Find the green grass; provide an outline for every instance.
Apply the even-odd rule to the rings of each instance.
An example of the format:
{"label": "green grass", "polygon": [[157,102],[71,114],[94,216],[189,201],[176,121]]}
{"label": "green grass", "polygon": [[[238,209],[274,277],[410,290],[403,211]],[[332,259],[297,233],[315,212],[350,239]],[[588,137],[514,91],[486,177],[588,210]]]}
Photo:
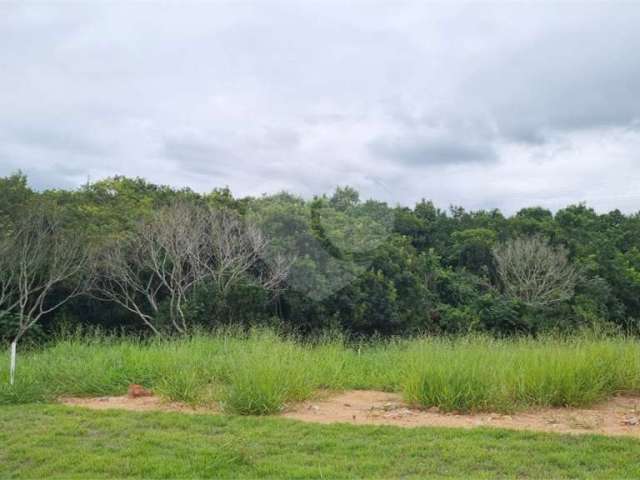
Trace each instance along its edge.
{"label": "green grass", "polygon": [[9,404],[50,401],[61,395],[89,396],[124,394],[129,383],[140,383],[168,398],[196,404],[220,402],[226,411],[244,414],[264,414],[276,412],[287,403],[308,398],[317,389],[377,389],[402,392],[408,401],[421,406],[437,406],[444,410],[487,410],[512,411],[535,406],[584,406],[621,392],[640,393],[640,344],[636,339],[621,337],[598,338],[590,337],[497,340],[485,337],[427,338],[347,345],[338,337],[308,344],[260,330],[247,334],[223,332],[180,339],[142,341],[102,336],[76,336],[60,340],[43,349],[19,353],[17,383],[13,388],[8,385],[8,362],[0,362],[0,404]]}
{"label": "green grass", "polygon": [[568,436],[486,429],[439,429],[307,424],[279,418],[196,415],[157,412],[91,411],[78,408],[32,404],[0,407],[0,478],[350,478],[636,478],[640,476],[640,442],[630,439],[593,436]]}

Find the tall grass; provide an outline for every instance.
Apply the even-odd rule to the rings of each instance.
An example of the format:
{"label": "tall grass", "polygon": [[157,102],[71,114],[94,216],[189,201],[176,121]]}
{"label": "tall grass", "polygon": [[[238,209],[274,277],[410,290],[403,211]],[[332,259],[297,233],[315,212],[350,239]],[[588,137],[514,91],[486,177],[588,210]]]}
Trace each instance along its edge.
{"label": "tall grass", "polygon": [[496,340],[485,338],[466,338],[455,341],[445,340],[432,340],[414,343],[408,354],[411,367],[403,385],[405,396],[408,400],[421,405],[434,405],[446,410],[490,410],[511,411],[533,406],[585,406],[619,393],[638,393],[640,389],[640,344],[635,340],[620,337],[604,339],[595,339],[583,336],[565,339],[515,340]]}
{"label": "tall grass", "polygon": [[490,410],[511,411],[537,406],[587,405],[618,393],[640,393],[640,344],[636,339],[621,337],[597,338],[586,335],[561,339],[557,338],[497,340],[486,337],[432,338],[348,344],[337,335],[310,343],[264,330],[249,332],[223,331],[209,335],[199,334],[183,339],[157,339],[146,341],[102,335],[75,335],[60,339],[47,348],[19,354],[17,384],[8,386],[8,361],[0,363],[0,404],[48,401],[64,395],[113,395],[125,393],[130,383],[140,383],[167,398],[197,404],[217,403],[228,411],[244,414],[265,414],[278,411],[289,403],[309,398],[318,389],[377,389],[402,392],[408,402],[421,406],[435,406],[448,411]]}

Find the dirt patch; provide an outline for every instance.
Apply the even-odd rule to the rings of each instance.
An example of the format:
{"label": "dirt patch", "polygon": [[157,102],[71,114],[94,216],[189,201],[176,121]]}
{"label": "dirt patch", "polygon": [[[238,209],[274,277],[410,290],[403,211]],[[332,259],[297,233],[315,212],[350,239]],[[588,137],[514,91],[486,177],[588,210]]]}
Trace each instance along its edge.
{"label": "dirt patch", "polygon": [[217,413],[217,410],[212,408],[196,407],[186,404],[178,402],[168,402],[160,397],[151,395],[138,397],[133,397],[126,396],[109,396],[93,398],[73,397],[66,397],[59,400],[63,404],[71,406],[77,406],[99,410],[117,409],[133,411],[157,411],[191,413]]}
{"label": "dirt patch", "polygon": [[[391,425],[403,427],[453,427],[462,428],[489,427],[548,432],[579,434],[622,435],[640,438],[640,398],[620,396],[588,409],[562,408],[539,409],[508,415],[493,413],[463,414],[443,413],[434,408],[426,410],[412,408],[403,402],[399,394],[359,390],[333,394],[322,392],[313,400],[291,406],[280,416],[301,421],[319,423],[346,423],[358,425]],[[102,410],[117,409],[136,411],[155,411],[215,414],[221,412],[213,407],[195,407],[177,402],[168,402],[156,396],[132,398],[125,396],[92,398],[60,398],[62,404]]]}
{"label": "dirt patch", "polygon": [[461,428],[490,427],[562,433],[640,436],[640,398],[626,397],[617,397],[588,409],[560,408],[539,409],[510,415],[492,413],[470,414],[460,414],[442,413],[435,409],[422,410],[411,408],[404,403],[400,395],[376,391],[350,391],[336,395],[305,402],[292,408],[283,414],[285,417],[308,422],[325,423],[343,423],[373,425],[392,425],[404,427],[456,427]]}

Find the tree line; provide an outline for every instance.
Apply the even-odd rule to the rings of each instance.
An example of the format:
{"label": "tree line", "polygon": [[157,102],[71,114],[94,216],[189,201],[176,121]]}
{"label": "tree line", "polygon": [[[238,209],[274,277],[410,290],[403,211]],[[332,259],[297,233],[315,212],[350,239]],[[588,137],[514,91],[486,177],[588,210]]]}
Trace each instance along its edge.
{"label": "tree line", "polygon": [[258,197],[235,198],[226,187],[205,194],[153,184],[138,178],[113,177],[70,190],[33,191],[22,173],[0,179],[0,337],[13,344],[25,337],[35,341],[56,329],[88,325],[135,334],[171,335],[226,325],[273,325],[305,335],[332,329],[351,335],[449,334],[478,331],[501,335],[597,327],[637,333],[640,320],[640,216],[616,211],[600,214],[583,204],[572,205],[555,212],[539,207],[524,208],[508,218],[497,210],[468,211],[455,205],[445,210],[424,199],[411,208],[360,198],[358,192],[348,187],[337,188],[333,194],[304,199],[286,192]]}

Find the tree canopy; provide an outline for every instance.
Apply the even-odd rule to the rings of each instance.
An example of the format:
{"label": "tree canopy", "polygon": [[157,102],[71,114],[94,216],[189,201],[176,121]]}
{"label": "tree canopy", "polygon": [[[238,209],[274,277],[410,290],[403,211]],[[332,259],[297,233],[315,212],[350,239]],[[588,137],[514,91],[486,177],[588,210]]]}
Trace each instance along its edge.
{"label": "tree canopy", "polygon": [[[16,258],[11,246],[29,212],[47,207],[54,210],[67,238],[82,239],[91,255],[97,285],[136,270],[140,289],[126,299],[136,305],[147,281],[156,282],[152,306],[146,305],[141,317],[127,302],[109,301],[109,295],[70,295],[78,286],[64,279],[52,285],[45,303],[40,327],[28,335],[67,326],[79,325],[138,332],[150,330],[140,318],[153,319],[154,329],[163,323],[213,328],[218,326],[274,324],[304,334],[337,328],[351,335],[395,335],[455,333],[479,330],[501,335],[538,332],[548,329],[569,330],[596,324],[637,334],[640,326],[640,214],[598,213],[584,204],[570,205],[554,213],[536,205],[506,216],[497,210],[468,211],[458,206],[442,209],[425,199],[411,208],[364,199],[351,187],[338,187],[333,194],[306,199],[285,192],[257,197],[236,198],[227,187],[204,194],[153,184],[139,178],[112,177],[71,190],[32,191],[25,176],[19,173],[0,179],[0,220],[4,260]],[[0,306],[0,336],[10,340],[20,329],[15,316]],[[277,289],[269,275],[279,272]],[[222,269],[224,254],[229,265],[242,267]],[[167,262],[158,267],[153,254]],[[56,266],[42,264],[43,272]],[[62,304],[50,312],[46,306]]]}

